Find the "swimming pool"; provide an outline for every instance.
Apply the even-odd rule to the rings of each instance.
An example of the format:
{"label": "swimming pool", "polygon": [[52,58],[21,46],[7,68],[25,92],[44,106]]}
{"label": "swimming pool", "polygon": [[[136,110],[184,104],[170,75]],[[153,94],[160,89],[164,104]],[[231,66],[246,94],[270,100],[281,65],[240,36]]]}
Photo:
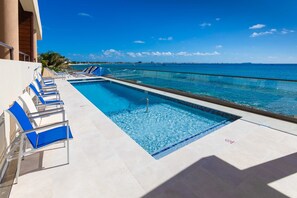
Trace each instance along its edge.
{"label": "swimming pool", "polygon": [[72,81],[71,84],[116,124],[146,151],[151,155],[157,159],[164,156],[177,149],[198,139],[231,122],[239,117],[197,105],[178,100],[137,89],[109,81],[93,82],[76,82]]}

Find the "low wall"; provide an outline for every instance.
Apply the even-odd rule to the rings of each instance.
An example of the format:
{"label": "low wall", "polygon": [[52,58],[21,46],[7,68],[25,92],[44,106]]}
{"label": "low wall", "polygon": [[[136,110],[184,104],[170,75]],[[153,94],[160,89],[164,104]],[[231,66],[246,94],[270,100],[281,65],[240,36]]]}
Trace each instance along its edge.
{"label": "low wall", "polygon": [[53,71],[47,68],[44,68],[43,71],[43,77],[50,77],[54,78],[56,75],[57,74]]}
{"label": "low wall", "polygon": [[34,72],[37,68],[37,71],[41,71],[41,63],[24,62],[20,61],[15,61],[0,59],[0,180],[1,178],[1,170],[5,163],[4,152],[6,148],[10,143],[13,137],[14,130],[10,128],[15,125],[10,119],[10,117],[3,111],[5,110],[21,95],[29,84],[33,81],[34,77]]}

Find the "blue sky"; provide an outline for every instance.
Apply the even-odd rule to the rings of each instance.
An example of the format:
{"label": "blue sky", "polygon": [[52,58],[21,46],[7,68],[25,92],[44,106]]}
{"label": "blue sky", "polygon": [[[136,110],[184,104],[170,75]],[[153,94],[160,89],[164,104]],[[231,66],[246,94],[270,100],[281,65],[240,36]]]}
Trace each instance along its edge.
{"label": "blue sky", "polygon": [[243,62],[266,63],[297,63],[297,0],[291,0],[175,0],[49,0],[39,0],[39,4],[43,29],[43,40],[38,43],[39,53],[51,50],[59,52],[72,60],[85,61],[140,61],[216,63],[238,63]]}

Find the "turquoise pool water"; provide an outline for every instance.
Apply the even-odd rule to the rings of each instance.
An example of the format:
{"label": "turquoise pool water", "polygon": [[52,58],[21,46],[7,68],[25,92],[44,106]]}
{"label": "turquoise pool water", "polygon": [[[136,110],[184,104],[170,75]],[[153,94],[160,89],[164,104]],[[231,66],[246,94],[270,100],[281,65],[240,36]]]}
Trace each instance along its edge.
{"label": "turquoise pool water", "polygon": [[82,82],[76,83],[72,82],[72,85],[79,91],[124,131],[137,143],[150,154],[156,158],[159,158],[197,139],[212,132],[216,129],[234,121],[237,117],[196,105],[191,104],[150,93],[107,81],[102,82]]}

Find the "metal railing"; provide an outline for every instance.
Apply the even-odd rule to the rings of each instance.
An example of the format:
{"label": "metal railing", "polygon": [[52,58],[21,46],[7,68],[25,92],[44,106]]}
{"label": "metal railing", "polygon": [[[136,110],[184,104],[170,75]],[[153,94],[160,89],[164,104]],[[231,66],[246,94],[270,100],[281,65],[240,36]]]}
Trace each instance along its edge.
{"label": "metal railing", "polygon": [[[20,51],[19,54],[23,56],[23,61],[30,61],[30,56],[29,55],[25,53]],[[20,60],[21,60],[21,59],[20,58]]]}
{"label": "metal railing", "polygon": [[137,69],[128,69],[122,70],[116,69],[112,69],[111,73],[111,77],[122,80],[127,81],[146,86],[157,87],[161,89],[178,92],[178,94],[185,95],[210,102],[220,104],[231,107],[280,119],[289,120],[297,123],[297,80],[289,79],[291,80],[283,79],[244,77],[227,75],[209,74],[211,75],[197,73],[179,72]]}
{"label": "metal railing", "polygon": [[[14,48],[11,46],[5,43],[0,41],[0,46],[4,47],[5,48],[9,49],[10,55],[10,60],[14,60]],[[19,55],[23,56],[23,59],[22,60],[25,61],[30,61],[30,57],[29,55],[25,53],[20,51],[19,54]],[[19,59],[21,60],[21,58]]]}
{"label": "metal railing", "polygon": [[[148,113],[149,109],[149,101],[150,101],[148,96],[147,96],[143,98],[141,98],[141,99],[137,101],[137,103],[140,102],[145,101],[145,104],[146,108],[145,112]],[[132,102],[130,102],[128,108],[126,109],[130,112],[132,109],[132,107],[139,107],[140,105],[139,104],[135,104]],[[147,95],[147,92],[146,93]]]}
{"label": "metal railing", "polygon": [[7,44],[0,41],[0,46],[4,47],[8,49],[9,49],[10,53],[10,60],[13,60],[14,58],[14,53],[13,55],[14,50],[15,49],[11,46]]}

